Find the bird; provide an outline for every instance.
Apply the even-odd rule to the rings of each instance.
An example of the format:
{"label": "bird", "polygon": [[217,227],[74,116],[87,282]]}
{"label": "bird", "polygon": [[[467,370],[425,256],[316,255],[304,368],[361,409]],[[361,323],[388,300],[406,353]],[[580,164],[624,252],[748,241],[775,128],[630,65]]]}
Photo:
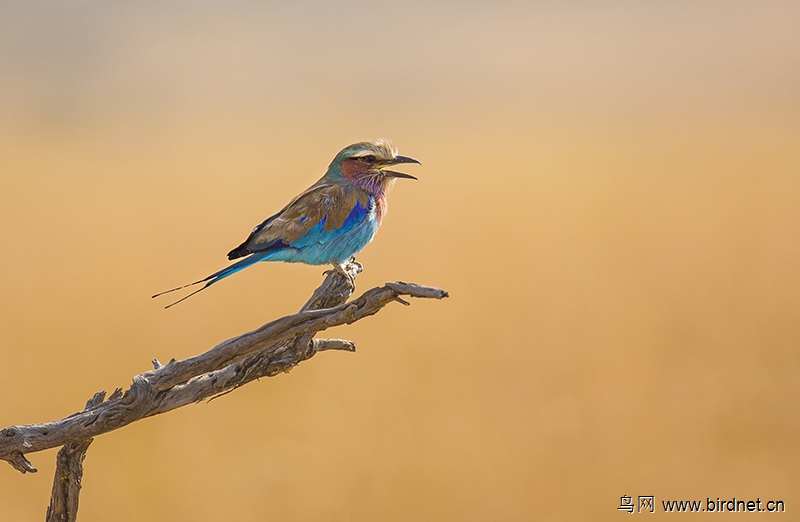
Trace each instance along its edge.
{"label": "bird", "polygon": [[164,307],[170,308],[218,282],[256,263],[264,261],[278,261],[316,265],[332,264],[334,269],[346,275],[345,266],[373,239],[387,212],[387,194],[398,178],[418,180],[413,176],[386,168],[401,164],[422,164],[414,158],[398,155],[398,150],[389,139],[381,138],[375,140],[355,143],[344,148],[336,155],[325,173],[319,180],[289,202],[284,208],[255,227],[244,242],[228,253],[228,259],[236,262],[200,280],[153,295],[152,298],[204,283],[202,287]]}

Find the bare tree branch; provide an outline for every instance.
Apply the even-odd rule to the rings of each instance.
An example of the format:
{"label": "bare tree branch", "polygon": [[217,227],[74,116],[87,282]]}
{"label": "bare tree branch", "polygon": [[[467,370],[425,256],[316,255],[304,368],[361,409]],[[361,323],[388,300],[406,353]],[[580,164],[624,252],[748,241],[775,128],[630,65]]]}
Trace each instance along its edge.
{"label": "bare tree branch", "polygon": [[75,522],[77,515],[79,495],[83,471],[83,461],[89,446],[94,439],[90,439],[82,441],[70,443],[62,447],[59,451],[56,458],[57,463],[50,503],[46,516],[46,522]]}
{"label": "bare tree branch", "polygon": [[255,330],[223,342],[203,354],[180,361],[172,360],[164,365],[153,359],[154,369],[133,377],[131,386],[123,393],[119,388],[105,401],[89,404],[85,410],[53,422],[8,427],[0,431],[0,459],[8,461],[14,468],[24,473],[37,471],[26,458],[25,454],[67,444],[82,444],[96,436],[119,428],[141,419],[169,411],[188,404],[226,393],[255,379],[288,371],[301,362],[324,350],[355,351],[355,344],[349,341],[332,339],[322,340],[312,339],[317,333],[335,326],[351,323],[376,313],[393,300],[407,304],[400,296],[440,299],[449,296],[445,290],[401,282],[387,283],[381,287],[373,288],[351,302],[345,302],[354,289],[353,280],[362,268],[356,263],[350,263],[347,276],[335,271],[329,271],[326,278],[299,313],[272,321]]}
{"label": "bare tree branch", "polygon": [[[83,461],[89,446],[94,441],[90,439],[70,443],[62,447],[59,451],[56,458],[56,467],[50,501],[46,516],[46,522],[75,522],[77,517],[78,504],[83,472]],[[86,403],[86,409],[96,406],[102,403],[105,397],[105,392],[98,392]]]}

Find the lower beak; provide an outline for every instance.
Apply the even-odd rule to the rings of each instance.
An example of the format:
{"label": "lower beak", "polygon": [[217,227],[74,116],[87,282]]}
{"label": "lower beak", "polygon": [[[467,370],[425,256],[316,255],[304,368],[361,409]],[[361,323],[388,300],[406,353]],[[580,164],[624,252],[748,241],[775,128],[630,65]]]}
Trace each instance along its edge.
{"label": "lower beak", "polygon": [[390,177],[399,178],[418,180],[418,178],[414,177],[414,176],[403,173],[395,172],[396,171],[381,170],[382,173]]}

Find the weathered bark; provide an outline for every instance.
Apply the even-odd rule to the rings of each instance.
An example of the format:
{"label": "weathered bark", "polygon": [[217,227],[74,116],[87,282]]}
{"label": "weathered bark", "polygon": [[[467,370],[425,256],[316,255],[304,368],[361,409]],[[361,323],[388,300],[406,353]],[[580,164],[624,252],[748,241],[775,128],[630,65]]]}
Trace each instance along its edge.
{"label": "weathered bark", "polygon": [[89,446],[94,439],[89,439],[84,441],[68,443],[58,453],[56,459],[57,463],[49,507],[46,516],[46,522],[74,522],[77,517],[78,504],[83,472],[83,461]]}
{"label": "weathered bark", "polygon": [[[444,290],[400,282],[389,283],[370,290],[351,302],[345,302],[354,289],[353,281],[361,266],[353,262],[349,268],[349,277],[332,270],[299,313],[272,321],[255,330],[223,342],[203,354],[180,361],[173,360],[164,366],[154,359],[155,369],[135,376],[129,390],[116,389],[107,400],[90,401],[84,410],[57,421],[47,423],[13,426],[0,430],[0,459],[8,461],[14,468],[24,473],[37,471],[24,455],[62,445],[86,444],[95,436],[120,428],[135,421],[225,393],[256,379],[288,371],[301,362],[324,350],[355,351],[355,344],[350,341],[331,339],[313,339],[314,335],[328,328],[353,322],[376,313],[393,300],[408,305],[400,296],[441,299],[449,295]],[[77,454],[81,446],[75,446],[72,450],[62,449],[68,454]],[[57,471],[56,482],[60,480]]]}
{"label": "weathered bark", "polygon": [[[46,522],[75,522],[77,517],[78,504],[83,472],[83,462],[92,439],[72,442],[62,447],[59,451],[56,458],[56,467],[50,501],[46,516]],[[104,401],[105,392],[97,392],[87,403],[85,409],[96,406]]]}

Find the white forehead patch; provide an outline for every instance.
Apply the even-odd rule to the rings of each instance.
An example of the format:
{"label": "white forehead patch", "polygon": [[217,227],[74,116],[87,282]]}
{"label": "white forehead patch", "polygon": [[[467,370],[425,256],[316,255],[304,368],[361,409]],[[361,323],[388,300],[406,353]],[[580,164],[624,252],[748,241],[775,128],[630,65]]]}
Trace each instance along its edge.
{"label": "white forehead patch", "polygon": [[365,143],[366,147],[362,148],[355,156],[360,157],[370,155],[374,155],[381,159],[391,159],[397,156],[398,150],[390,140],[385,138],[378,138],[380,139]]}

